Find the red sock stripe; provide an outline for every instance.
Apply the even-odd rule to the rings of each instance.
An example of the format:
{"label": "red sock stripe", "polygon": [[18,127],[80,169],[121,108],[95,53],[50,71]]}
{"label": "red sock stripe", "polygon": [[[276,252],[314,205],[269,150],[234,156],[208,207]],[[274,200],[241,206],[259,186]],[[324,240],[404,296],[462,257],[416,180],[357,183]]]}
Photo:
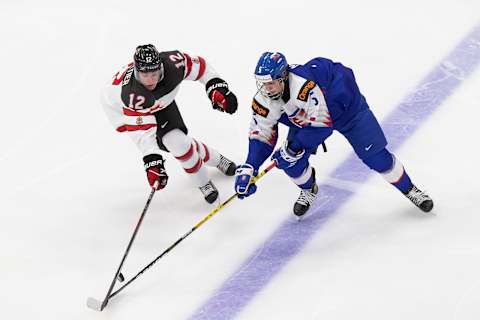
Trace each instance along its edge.
{"label": "red sock stripe", "polygon": [[183,155],[178,157],[174,157],[178,160],[181,161],[186,161],[192,157],[194,151],[193,146],[191,143],[189,150]]}
{"label": "red sock stripe", "polygon": [[185,171],[190,174],[198,172],[203,163],[201,158],[200,156],[196,164],[191,168],[184,168]]}
{"label": "red sock stripe", "polygon": [[[203,157],[203,162],[207,162],[209,159],[209,153],[207,148],[205,144],[201,143],[202,147],[203,146],[205,153],[205,157]],[[194,140],[196,145],[197,153],[198,151],[199,155],[201,155],[200,148],[200,143],[199,145],[198,141]]]}
{"label": "red sock stripe", "polygon": [[205,71],[206,67],[206,65],[205,61],[202,57],[198,57],[199,59],[200,66],[199,73],[196,79],[194,80],[196,80],[200,79],[203,75]]}
{"label": "red sock stripe", "polygon": [[200,154],[200,147],[199,143],[195,140],[194,140],[197,152]]}
{"label": "red sock stripe", "polygon": [[186,59],[186,73],[185,78],[187,78],[191,72],[192,68],[192,61],[189,55],[184,53],[184,55]]}
{"label": "red sock stripe", "polygon": [[205,156],[203,160],[205,162],[207,162],[209,159],[209,152],[207,146],[203,143],[201,144],[203,145],[205,152]]}

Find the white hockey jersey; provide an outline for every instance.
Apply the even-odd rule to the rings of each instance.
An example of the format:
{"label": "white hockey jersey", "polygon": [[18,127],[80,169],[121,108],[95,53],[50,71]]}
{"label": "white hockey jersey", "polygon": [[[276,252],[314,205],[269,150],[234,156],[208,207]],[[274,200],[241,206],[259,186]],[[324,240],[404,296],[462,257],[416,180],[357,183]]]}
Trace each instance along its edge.
{"label": "white hockey jersey", "polygon": [[332,127],[332,120],[328,110],[324,95],[321,90],[313,81],[305,79],[297,75],[290,72],[288,76],[288,81],[282,98],[276,100],[270,99],[257,92],[252,102],[253,116],[250,125],[250,130],[249,137],[252,139],[257,139],[270,145],[274,145],[278,134],[277,123],[281,122],[288,126],[307,127],[305,126],[324,127]]}
{"label": "white hockey jersey", "polygon": [[156,138],[157,121],[153,113],[168,107],[173,103],[180,87],[180,83],[185,80],[199,81],[205,85],[209,80],[219,76],[216,72],[202,57],[189,55],[178,51],[160,52],[164,66],[164,77],[153,91],[149,91],[135,79],[133,62],[126,66],[116,73],[111,82],[101,92],[101,103],[113,127],[119,132],[126,132],[136,144],[143,156],[150,154],[161,154]]}

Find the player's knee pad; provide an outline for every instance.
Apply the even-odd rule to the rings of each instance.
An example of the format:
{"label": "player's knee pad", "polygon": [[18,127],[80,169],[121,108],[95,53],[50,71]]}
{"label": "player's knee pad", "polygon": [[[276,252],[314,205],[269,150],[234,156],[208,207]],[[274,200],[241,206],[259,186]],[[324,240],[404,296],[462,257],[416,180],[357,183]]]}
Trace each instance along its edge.
{"label": "player's knee pad", "polygon": [[378,172],[381,173],[391,170],[394,163],[394,158],[392,154],[385,148],[384,148],[378,152],[370,157],[367,158],[362,160],[369,168]]}

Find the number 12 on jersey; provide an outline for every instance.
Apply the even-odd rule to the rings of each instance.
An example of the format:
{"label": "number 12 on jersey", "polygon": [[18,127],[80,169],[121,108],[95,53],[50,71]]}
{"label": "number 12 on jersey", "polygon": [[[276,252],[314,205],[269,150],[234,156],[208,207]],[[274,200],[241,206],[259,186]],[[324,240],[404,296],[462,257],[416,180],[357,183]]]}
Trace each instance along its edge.
{"label": "number 12 on jersey", "polygon": [[[129,108],[136,110],[143,109],[143,105],[145,101],[145,97],[138,95],[133,94],[135,93],[131,93],[129,96]],[[134,105],[134,100],[136,100],[136,102]]]}

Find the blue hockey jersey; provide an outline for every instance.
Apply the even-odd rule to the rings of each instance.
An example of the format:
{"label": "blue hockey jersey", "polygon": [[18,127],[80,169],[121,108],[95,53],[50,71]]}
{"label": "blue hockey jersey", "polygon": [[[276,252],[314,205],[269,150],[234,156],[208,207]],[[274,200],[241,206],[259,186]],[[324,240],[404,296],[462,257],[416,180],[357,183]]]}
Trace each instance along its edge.
{"label": "blue hockey jersey", "polygon": [[305,149],[314,148],[323,142],[334,130],[345,131],[354,123],[355,116],[360,112],[369,108],[357,85],[352,70],[342,65],[325,58],[317,57],[302,65],[293,65],[289,67],[288,79],[282,98],[275,100],[269,99],[258,92],[252,101],[253,116],[250,126],[249,154],[246,162],[252,165],[257,169],[268,157],[272,153],[277,137],[278,123],[281,123],[299,132],[296,136],[293,149]]}

